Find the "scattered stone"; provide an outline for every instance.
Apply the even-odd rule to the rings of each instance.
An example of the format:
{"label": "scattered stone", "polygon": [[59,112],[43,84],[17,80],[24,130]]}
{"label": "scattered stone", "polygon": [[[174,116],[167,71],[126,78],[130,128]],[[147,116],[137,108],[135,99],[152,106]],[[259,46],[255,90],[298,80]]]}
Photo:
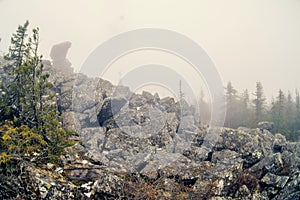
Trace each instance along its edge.
{"label": "scattered stone", "polygon": [[238,190],[235,196],[236,197],[244,197],[242,198],[249,197],[251,193],[251,192],[246,185],[242,185]]}
{"label": "scattered stone", "polygon": [[266,130],[271,131],[274,127],[274,123],[273,122],[263,121],[261,122],[259,122],[257,126],[260,130]]}
{"label": "scattered stone", "polygon": [[271,173],[268,173],[261,179],[261,183],[262,182],[268,185],[274,186],[279,188],[283,188],[287,182],[289,178],[290,177],[284,176],[278,176]]}
{"label": "scattered stone", "polygon": [[48,170],[52,170],[53,169],[55,165],[51,163],[47,163],[47,168]]}

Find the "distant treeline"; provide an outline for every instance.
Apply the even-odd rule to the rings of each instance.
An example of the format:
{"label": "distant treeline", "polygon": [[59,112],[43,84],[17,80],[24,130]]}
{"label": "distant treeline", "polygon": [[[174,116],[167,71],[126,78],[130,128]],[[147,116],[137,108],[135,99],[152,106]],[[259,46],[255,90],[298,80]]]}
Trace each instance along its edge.
{"label": "distant treeline", "polygon": [[[239,93],[229,81],[225,89],[226,89],[226,116],[224,124],[225,127],[236,128],[243,126],[243,127],[256,128],[259,121],[270,121],[274,123],[273,133],[280,133],[286,136],[287,139],[293,141],[300,141],[300,96],[298,91],[285,93],[279,88],[277,96],[270,101],[266,99],[261,82],[256,82],[256,89],[254,93],[250,95],[247,89]],[[210,106],[204,99],[202,94],[199,103],[201,119],[203,123],[209,121],[210,113]]]}

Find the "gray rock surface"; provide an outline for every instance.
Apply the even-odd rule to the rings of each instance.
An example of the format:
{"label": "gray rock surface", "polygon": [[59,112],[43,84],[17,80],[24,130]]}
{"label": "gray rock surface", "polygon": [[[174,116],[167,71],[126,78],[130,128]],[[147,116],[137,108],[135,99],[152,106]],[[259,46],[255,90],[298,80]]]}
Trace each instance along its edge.
{"label": "gray rock surface", "polygon": [[259,122],[257,126],[258,128],[262,130],[266,130],[271,131],[274,127],[274,123],[273,122],[263,121],[261,122]]}
{"label": "gray rock surface", "polygon": [[73,68],[70,66],[72,65],[68,59],[66,58],[68,51],[68,50],[71,46],[71,42],[67,41],[68,42],[64,42],[54,45],[51,50],[50,55],[52,62],[53,67],[62,72],[66,75],[69,75],[73,73]]}
{"label": "gray rock surface", "polygon": [[[78,130],[81,137],[79,142],[73,146],[65,149],[61,157],[59,167],[45,163],[45,168],[34,169],[33,165],[24,166],[21,173],[27,183],[27,187],[19,180],[14,180],[15,185],[8,185],[3,172],[0,176],[0,199],[8,199],[7,194],[24,199],[28,195],[36,199],[212,199],[216,200],[231,199],[273,199],[277,200],[286,199],[300,199],[300,144],[288,142],[283,135],[270,133],[271,125],[264,121],[257,129],[241,128],[237,129],[221,128],[212,129],[199,127],[191,108],[182,110],[179,103],[172,98],[165,98],[161,99],[156,95],[145,92],[141,94],[133,94],[124,85],[115,90],[117,88],[107,81],[100,79],[90,78],[80,74],[75,74],[65,77],[62,73],[49,68],[58,98],[60,102],[61,115],[64,126]],[[219,135],[211,136],[212,130],[218,130]],[[16,188],[14,193],[10,188]]]}

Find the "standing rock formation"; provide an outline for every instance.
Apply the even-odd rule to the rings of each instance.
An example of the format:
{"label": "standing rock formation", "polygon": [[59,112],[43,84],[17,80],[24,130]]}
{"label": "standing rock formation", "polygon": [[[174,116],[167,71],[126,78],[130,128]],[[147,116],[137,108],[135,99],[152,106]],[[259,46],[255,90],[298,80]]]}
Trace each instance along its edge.
{"label": "standing rock formation", "polygon": [[73,68],[70,66],[72,65],[70,61],[66,58],[68,51],[68,50],[71,46],[71,42],[67,41],[67,42],[60,43],[53,46],[51,50],[50,56],[52,60],[52,66],[62,72],[68,75],[73,73]]}

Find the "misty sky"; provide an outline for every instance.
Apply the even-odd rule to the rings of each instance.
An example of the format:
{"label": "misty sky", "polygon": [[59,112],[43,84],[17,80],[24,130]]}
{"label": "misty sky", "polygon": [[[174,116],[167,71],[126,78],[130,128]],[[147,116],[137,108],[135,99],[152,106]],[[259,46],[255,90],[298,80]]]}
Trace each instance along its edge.
{"label": "misty sky", "polygon": [[72,46],[67,57],[78,71],[88,55],[100,44],[114,35],[122,32],[145,27],[152,27],[169,29],[182,33],[197,42],[208,54],[215,64],[225,84],[231,79],[234,87],[240,90],[248,88],[253,92],[256,81],[261,81],[268,96],[276,95],[278,89],[289,90],[293,92],[296,87],[300,88],[300,0],[205,0],[182,1],[166,0],[119,0],[42,0],[0,0],[0,35],[2,39],[0,46],[2,52],[7,51],[11,35],[16,29],[18,24],[23,24],[26,19],[30,20],[31,28],[38,26],[40,30],[41,41],[40,51],[47,60],[53,44],[65,41],[72,41]]}

